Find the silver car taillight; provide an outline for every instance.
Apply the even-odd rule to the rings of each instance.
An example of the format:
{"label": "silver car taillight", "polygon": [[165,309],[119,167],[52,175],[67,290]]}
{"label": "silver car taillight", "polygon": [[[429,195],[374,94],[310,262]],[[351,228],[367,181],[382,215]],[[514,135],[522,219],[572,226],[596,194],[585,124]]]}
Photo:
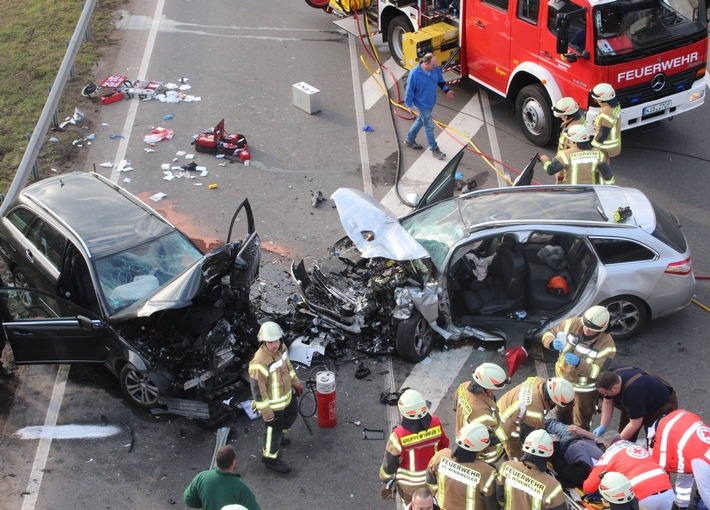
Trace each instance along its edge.
{"label": "silver car taillight", "polygon": [[688,275],[692,270],[691,257],[682,261],[669,264],[664,272],[668,274],[684,275]]}

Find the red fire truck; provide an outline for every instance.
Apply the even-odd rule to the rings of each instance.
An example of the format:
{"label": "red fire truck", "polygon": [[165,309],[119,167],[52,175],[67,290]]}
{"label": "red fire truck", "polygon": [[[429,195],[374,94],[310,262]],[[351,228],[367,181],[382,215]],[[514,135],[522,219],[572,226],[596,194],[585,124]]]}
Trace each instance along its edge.
{"label": "red fire truck", "polygon": [[562,97],[571,96],[586,110],[588,123],[598,111],[590,97],[590,91],[597,83],[606,82],[614,87],[622,108],[622,129],[629,129],[677,115],[702,105],[704,100],[708,37],[705,0],[511,0],[305,0],[310,5],[343,16],[363,14],[388,43],[392,55],[403,67],[411,69],[421,55],[429,51],[436,53],[449,82],[467,77],[508,99],[515,106],[516,118],[526,137],[536,145],[544,146],[556,138],[557,124],[550,107]]}

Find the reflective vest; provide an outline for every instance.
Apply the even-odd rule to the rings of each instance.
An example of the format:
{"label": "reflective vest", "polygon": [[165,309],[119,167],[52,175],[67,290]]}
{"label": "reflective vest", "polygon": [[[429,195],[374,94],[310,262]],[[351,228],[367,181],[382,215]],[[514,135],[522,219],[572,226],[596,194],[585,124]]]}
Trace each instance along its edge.
{"label": "reflective vest", "polygon": [[621,114],[621,108],[618,104],[613,108],[606,103],[601,109],[599,113],[595,118],[594,122],[595,130],[595,138],[601,126],[610,127],[610,132],[606,140],[600,143],[595,140],[591,144],[597,148],[604,151],[609,157],[614,157],[621,153],[621,124],[620,120]]}
{"label": "reflective vest", "polygon": [[[552,408],[544,398],[546,379],[539,377],[531,377],[502,396],[498,403],[500,414],[501,426],[509,437],[519,437],[519,423],[523,422],[534,428],[544,428],[544,417]],[[524,409],[524,417],[519,417]]]}
{"label": "reflective vest", "polygon": [[[599,179],[597,171],[598,166],[606,161],[606,157],[603,152],[597,149],[569,149],[558,153],[555,158],[565,167],[563,184],[602,184],[601,179]],[[546,171],[549,162],[542,166]]]}
{"label": "reflective vest", "polygon": [[569,149],[570,148],[569,141],[566,135],[566,131],[570,128],[575,125],[579,125],[586,126],[586,119],[580,116],[579,118],[574,118],[570,119],[567,123],[563,122],[561,125],[561,129],[560,134],[558,140],[558,152]]}
{"label": "reflective vest", "polygon": [[692,473],[691,460],[701,458],[710,465],[710,427],[704,424],[698,415],[684,410],[677,410],[667,415],[660,420],[657,426],[651,455],[666,471],[677,473]]}
{"label": "reflective vest", "polygon": [[[396,471],[395,476],[397,483],[406,487],[417,487],[426,485],[426,470],[430,461],[439,450],[447,447],[449,443],[447,438],[443,431],[441,423],[438,417],[432,415],[432,420],[428,429],[415,433],[409,431],[400,425],[394,429],[388,441],[387,450],[399,453],[399,465]],[[392,475],[388,473],[381,471],[380,476],[382,480]]]}
{"label": "reflective vest", "polygon": [[498,485],[504,486],[505,494],[504,510],[541,510],[557,507],[565,503],[565,497],[561,486],[553,476],[521,461],[506,461],[500,468],[498,476]]}
{"label": "reflective vest", "polygon": [[451,458],[451,449],[445,449],[435,455],[429,465],[429,472],[436,476],[436,486],[431,488],[436,495],[438,504],[442,509],[479,510],[485,510],[485,504],[483,496],[494,494],[495,486],[496,471],[494,467],[478,459],[474,462],[458,463]]}
{"label": "reflective vest", "polygon": [[604,472],[613,471],[618,472],[626,476],[629,480],[636,496],[640,500],[657,493],[671,489],[670,477],[663,468],[651,456],[647,449],[632,442],[624,440],[620,440],[611,445],[605,452],[594,467],[583,485],[583,490],[587,493],[597,492],[601,479],[599,475]]}
{"label": "reflective vest", "polygon": [[477,394],[467,391],[471,383],[469,380],[459,386],[456,393],[456,437],[464,425],[470,423],[480,423],[486,426],[490,432],[494,433],[500,442],[490,446],[478,453],[477,458],[486,462],[494,462],[498,460],[503,452],[502,442],[508,439],[507,435],[500,425],[497,405],[494,399],[482,392]]}
{"label": "reflective vest", "polygon": [[249,364],[248,371],[252,382],[252,392],[254,399],[255,408],[260,411],[265,420],[273,419],[273,412],[283,410],[287,407],[291,400],[292,396],[291,388],[298,387],[300,383],[288,357],[287,351],[283,347],[275,353],[270,352],[264,343],[262,344]]}
{"label": "reflective vest", "polygon": [[[561,331],[565,333],[566,339],[565,345],[559,356],[555,366],[556,377],[561,377],[569,381],[577,392],[583,393],[596,391],[595,381],[607,361],[613,359],[616,353],[615,343],[610,335],[604,332],[600,332],[588,343],[578,343],[584,339],[582,318],[577,317],[566,320],[558,326],[546,332],[542,338],[543,345],[547,348],[551,348],[558,332]],[[577,366],[567,364],[564,359],[565,353],[573,353],[581,359]]]}

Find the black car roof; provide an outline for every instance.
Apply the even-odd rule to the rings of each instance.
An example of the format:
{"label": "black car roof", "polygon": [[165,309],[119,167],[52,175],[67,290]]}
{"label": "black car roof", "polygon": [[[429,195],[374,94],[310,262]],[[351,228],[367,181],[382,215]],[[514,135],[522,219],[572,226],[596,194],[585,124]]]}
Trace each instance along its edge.
{"label": "black car roof", "polygon": [[118,186],[96,174],[83,172],[75,172],[48,178],[29,186],[22,191],[22,195],[39,204],[68,229],[76,234],[88,249],[90,257],[98,257],[117,252],[167,234],[175,230],[173,226],[137,199]]}

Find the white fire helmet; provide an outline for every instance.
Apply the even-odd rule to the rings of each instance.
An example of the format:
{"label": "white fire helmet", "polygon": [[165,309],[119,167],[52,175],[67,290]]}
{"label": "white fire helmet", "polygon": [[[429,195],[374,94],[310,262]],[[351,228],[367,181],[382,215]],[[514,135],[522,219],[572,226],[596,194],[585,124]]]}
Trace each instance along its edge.
{"label": "white fire helmet", "polygon": [[580,124],[575,124],[565,131],[565,136],[570,140],[577,143],[591,142],[592,138],[592,135],[584,125]]}
{"label": "white fire helmet", "polygon": [[584,326],[588,329],[595,332],[600,332],[606,330],[610,319],[610,315],[606,307],[599,305],[597,305],[590,308],[583,314],[582,321]]}
{"label": "white fire helmet", "polygon": [[500,389],[507,383],[507,376],[504,370],[499,366],[493,363],[483,363],[476,368],[472,375],[473,381],[485,389],[490,390]]}
{"label": "white fire helmet", "polygon": [[559,118],[565,115],[573,115],[579,110],[579,106],[575,100],[570,97],[563,97],[552,108],[554,116]]}
{"label": "white fire helmet", "polygon": [[615,98],[615,92],[613,88],[610,84],[606,83],[601,83],[592,88],[592,97],[597,100],[607,102]]}
{"label": "white fire helmet", "polygon": [[548,393],[552,401],[557,405],[562,407],[570,403],[574,400],[575,390],[570,382],[562,378],[555,377],[547,380],[546,384]]}
{"label": "white fire helmet", "polygon": [[260,329],[257,336],[260,342],[269,342],[276,341],[281,339],[283,335],[283,331],[281,327],[276,322],[267,321],[261,325]]}
{"label": "white fire helmet", "polygon": [[428,414],[428,405],[425,399],[417,390],[408,389],[403,392],[398,401],[398,408],[402,417],[410,419],[420,419],[424,417]]}
{"label": "white fire helmet", "polygon": [[608,472],[603,475],[600,483],[599,490],[604,499],[610,503],[619,504],[627,503],[634,499],[635,495],[631,483],[625,475],[617,472]]}
{"label": "white fire helmet", "polygon": [[554,450],[553,440],[550,434],[543,429],[539,429],[530,433],[525,440],[522,447],[523,451],[539,457],[551,457]]}
{"label": "white fire helmet", "polygon": [[458,446],[468,451],[477,452],[484,450],[490,445],[490,438],[488,429],[485,425],[475,422],[464,425],[460,430],[456,440]]}

